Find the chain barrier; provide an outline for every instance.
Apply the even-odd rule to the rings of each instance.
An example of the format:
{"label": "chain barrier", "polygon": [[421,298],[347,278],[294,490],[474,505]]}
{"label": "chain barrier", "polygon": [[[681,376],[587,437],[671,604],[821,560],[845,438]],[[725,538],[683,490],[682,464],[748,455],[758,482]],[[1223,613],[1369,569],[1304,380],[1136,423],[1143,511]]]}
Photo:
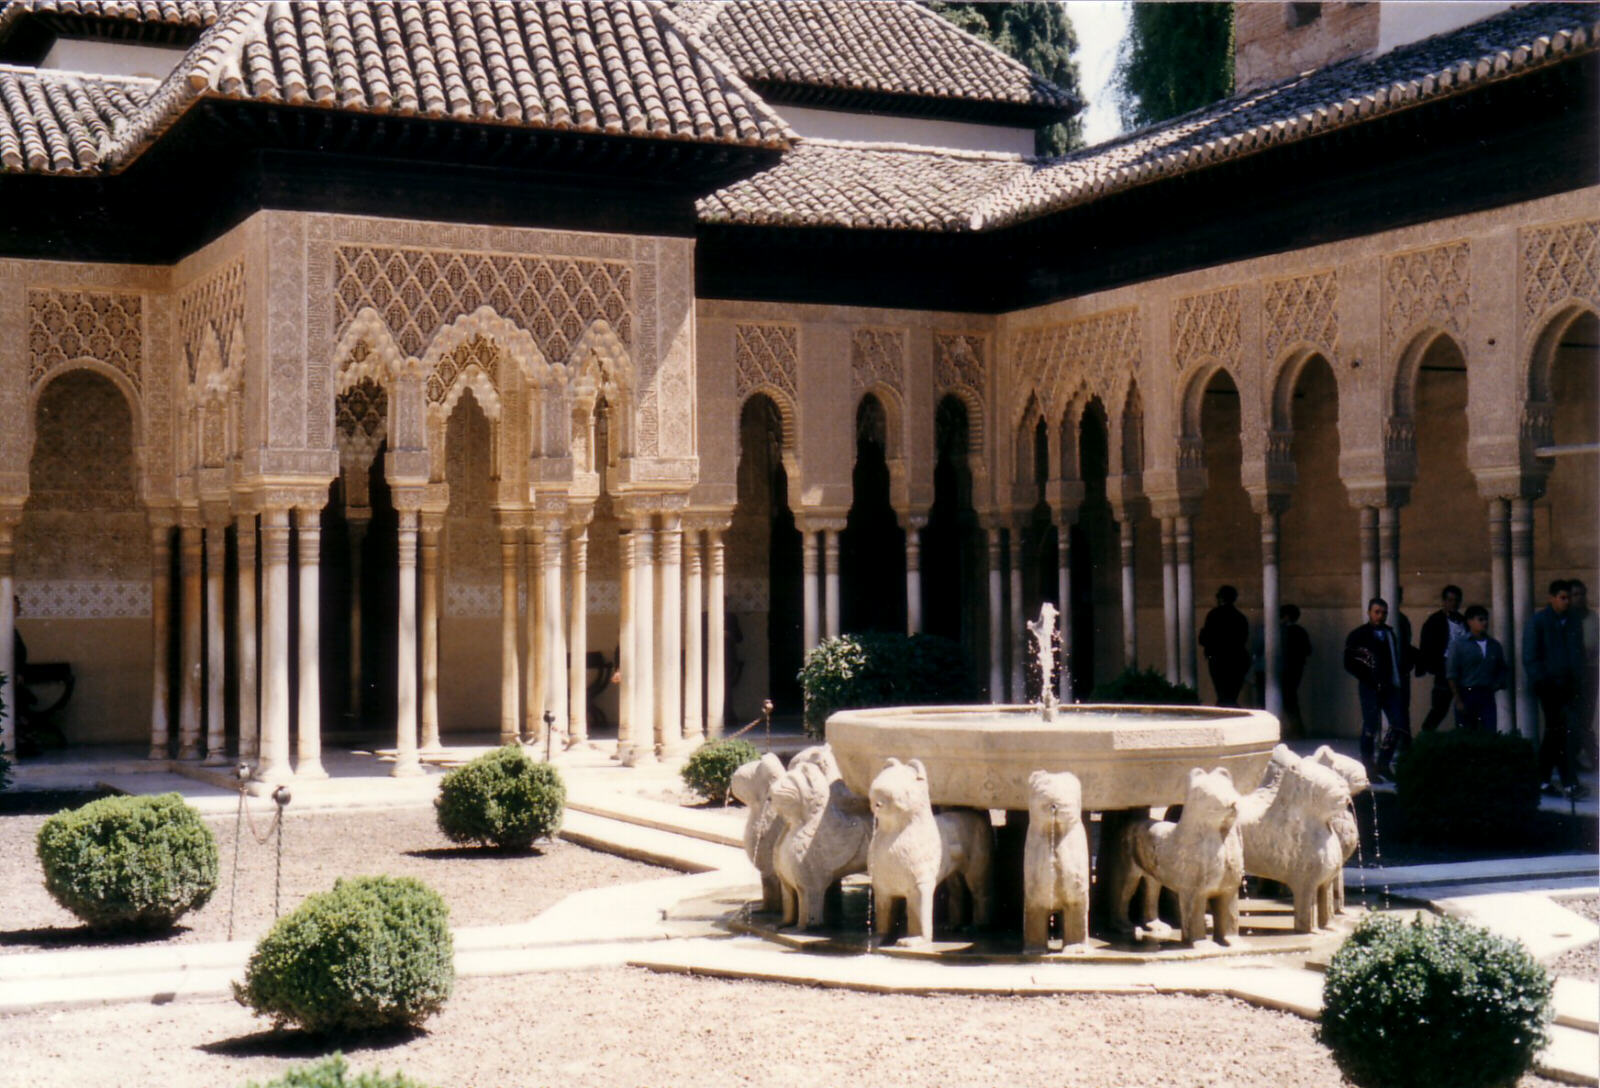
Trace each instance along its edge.
{"label": "chain barrier", "polygon": [[291,795],[286,786],[277,786],[271,796],[276,805],[273,818],[263,831],[258,826],[248,804],[248,785],[251,775],[250,766],[242,763],[235,768],[238,787],[232,872],[230,885],[228,939],[234,940],[236,918],[237,888],[240,864],[240,852],[244,827],[248,825],[251,837],[261,846],[275,838],[274,920],[281,916],[281,904],[284,814]]}

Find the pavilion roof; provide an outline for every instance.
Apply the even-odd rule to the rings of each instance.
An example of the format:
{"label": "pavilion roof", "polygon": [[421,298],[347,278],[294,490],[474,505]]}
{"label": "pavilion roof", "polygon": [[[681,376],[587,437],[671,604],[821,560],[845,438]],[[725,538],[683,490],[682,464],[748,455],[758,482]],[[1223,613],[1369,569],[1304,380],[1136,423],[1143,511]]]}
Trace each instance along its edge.
{"label": "pavilion roof", "polygon": [[146,104],[158,85],[154,80],[129,77],[106,77],[0,65],[0,172],[23,172],[71,175],[94,172],[103,161],[104,150],[118,126],[126,126]]}

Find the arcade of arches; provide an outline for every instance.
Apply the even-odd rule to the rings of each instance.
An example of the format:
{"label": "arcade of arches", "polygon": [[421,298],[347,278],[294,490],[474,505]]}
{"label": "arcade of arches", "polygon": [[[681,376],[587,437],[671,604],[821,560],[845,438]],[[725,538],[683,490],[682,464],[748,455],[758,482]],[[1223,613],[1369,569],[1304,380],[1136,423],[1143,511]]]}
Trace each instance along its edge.
{"label": "arcade of arches", "polygon": [[[1245,698],[1278,710],[1277,625],[1260,621],[1294,602],[1315,648],[1301,695],[1306,730],[1336,736],[1359,728],[1338,648],[1370,595],[1401,599],[1417,625],[1447,581],[1488,607],[1507,647],[1556,575],[1599,581],[1595,455],[1600,438],[1600,225],[1590,189],[995,315],[695,298],[693,241],[263,211],[172,268],[0,261],[0,403],[16,425],[0,432],[0,630],[17,624],[33,660],[71,660],[80,686],[61,723],[73,743],[147,741],[152,758],[257,763],[259,777],[320,774],[323,736],[360,727],[392,737],[396,774],[465,733],[583,742],[615,737],[630,760],[671,753],[755,716],[764,697],[798,710],[794,674],[808,645],[843,630],[922,630],[960,639],[991,699],[1022,697],[1021,621],[1048,598],[1061,606],[1077,696],[1128,664],[1153,667],[1212,696],[1194,634],[1216,586],[1233,584],[1261,642]],[[1519,689],[1503,709],[1525,734],[1536,719]],[[10,637],[0,640],[0,673],[14,671]]]}

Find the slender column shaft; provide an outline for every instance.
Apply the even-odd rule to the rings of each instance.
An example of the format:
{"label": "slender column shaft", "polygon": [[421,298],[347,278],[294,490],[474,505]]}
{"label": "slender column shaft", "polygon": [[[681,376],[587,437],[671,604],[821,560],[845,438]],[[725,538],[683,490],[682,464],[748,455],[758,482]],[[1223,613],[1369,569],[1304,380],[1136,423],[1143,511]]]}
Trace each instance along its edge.
{"label": "slender column shaft", "polygon": [[1281,716],[1283,709],[1279,672],[1280,662],[1278,613],[1280,605],[1279,550],[1279,516],[1277,512],[1268,511],[1261,514],[1261,540],[1263,593],[1262,624],[1265,659],[1264,668],[1266,689],[1264,695],[1265,709],[1270,713]]}
{"label": "slender column shaft", "polygon": [[1125,667],[1137,667],[1136,591],[1135,574],[1135,529],[1132,520],[1124,520],[1119,528],[1123,655]]}
{"label": "slender column shaft", "polygon": [[825,600],[824,615],[824,627],[828,638],[837,637],[841,631],[839,566],[840,560],[839,531],[828,528],[823,535],[824,544],[823,551],[824,572],[823,579]]}
{"label": "slender column shaft", "polygon": [[908,524],[905,530],[906,548],[906,577],[907,631],[908,635],[920,634],[923,630],[920,564],[920,527],[914,524]]}
{"label": "slender column shaft", "polygon": [[208,526],[205,530],[205,584],[204,588],[206,681],[205,687],[206,765],[218,766],[227,764],[226,736],[225,678],[226,658],[224,602],[226,571],[225,523]]}
{"label": "slender column shaft", "polygon": [[705,737],[702,694],[704,680],[702,646],[703,587],[701,542],[699,530],[691,530],[684,535],[683,622],[683,739],[689,747],[697,746]]}
{"label": "slender column shaft", "polygon": [[[151,527],[151,600],[152,686],[149,759],[170,759],[169,737],[170,733],[170,608],[171,525],[162,524]],[[0,614],[13,617],[11,623],[0,622],[0,669],[9,677],[8,684],[16,684],[12,674],[14,669],[11,625],[14,621],[11,576],[9,529],[0,526],[0,538],[5,549],[3,577],[8,580],[0,589]],[[5,694],[6,708],[0,721],[0,736],[10,752],[15,746],[12,692],[8,690]]]}
{"label": "slender column shaft", "polygon": [[636,578],[636,540],[633,532],[623,529],[619,535],[619,621],[617,670],[619,678],[618,705],[618,736],[617,759],[627,761],[636,746],[633,726],[637,685],[637,660],[635,646]]}
{"label": "slender column shaft", "polygon": [[203,540],[201,526],[185,524],[180,528],[180,572],[182,584],[182,623],[180,640],[181,674],[178,759],[195,760],[201,758],[202,644],[203,579],[202,566]]}
{"label": "slender column shaft", "polygon": [[809,652],[819,641],[819,626],[818,603],[820,596],[818,561],[818,550],[816,533],[808,529],[802,529],[803,613],[803,639],[805,652]]}
{"label": "slender column shaft", "polygon": [[1180,679],[1180,667],[1179,662],[1176,546],[1174,518],[1165,516],[1161,521],[1161,537],[1164,655],[1166,674],[1169,683],[1178,683]]}
{"label": "slender column shaft", "polygon": [[1364,616],[1368,600],[1381,595],[1377,561],[1378,549],[1377,524],[1378,520],[1377,507],[1364,506],[1359,509],[1359,539],[1362,592],[1361,610]]}
{"label": "slender column shaft", "polygon": [[1024,671],[1026,656],[1027,630],[1025,626],[1026,613],[1023,588],[1023,570],[1025,546],[1023,530],[1019,527],[1008,531],[1008,582],[1007,641],[1011,659],[1009,672],[1010,698],[1012,702],[1024,702],[1026,689]]}
{"label": "slender column shaft", "polygon": [[1063,520],[1057,527],[1058,549],[1057,590],[1058,626],[1061,636],[1061,650],[1064,665],[1062,687],[1058,697],[1064,702],[1071,702],[1073,698],[1071,674],[1072,668],[1072,588],[1070,543],[1071,525]]}
{"label": "slender column shaft", "polygon": [[1192,521],[1189,516],[1181,515],[1174,518],[1174,534],[1177,562],[1178,633],[1181,684],[1197,689],[1197,645],[1195,639],[1195,622]]}
{"label": "slender column shaft", "polygon": [[321,759],[320,621],[320,548],[321,542],[320,509],[299,506],[296,510],[299,570],[298,707],[299,735],[297,777],[307,779],[327,778]]}
{"label": "slender column shaft", "polygon": [[502,522],[500,529],[501,575],[501,658],[499,743],[503,745],[517,743],[521,724],[519,700],[520,696],[518,586],[519,550],[520,529],[516,525]]}
{"label": "slender column shaft", "polygon": [[[16,675],[16,665],[14,648],[15,626],[14,530],[11,524],[0,524],[0,674],[6,681],[0,691],[0,738],[0,752],[13,755],[16,750],[15,708],[18,703],[16,692],[20,682]],[[161,749],[157,751],[156,730],[152,727],[151,758],[165,758],[165,735],[161,737]],[[151,614],[156,615],[154,599]],[[154,577],[151,590],[154,594]]]}
{"label": "slender column shaft", "polygon": [[708,529],[709,567],[707,594],[706,673],[706,716],[708,732],[712,737],[720,737],[724,731],[726,707],[725,650],[725,554],[721,529]]}
{"label": "slender column shaft", "polygon": [[239,514],[236,521],[235,575],[237,598],[236,633],[237,687],[240,759],[249,762],[259,758],[261,741],[258,696],[257,587],[257,547],[255,514]]}
{"label": "slender column shaft", "polygon": [[635,762],[655,757],[655,736],[657,732],[654,678],[655,674],[655,534],[647,521],[635,527],[636,546],[635,563],[634,639],[635,665],[633,672],[636,678],[633,727]]}
{"label": "slender column shaft", "polygon": [[1511,578],[1513,642],[1503,647],[1512,658],[1516,693],[1515,729],[1523,736],[1533,740],[1538,738],[1536,701],[1524,674],[1521,642],[1534,607],[1532,502],[1524,498],[1516,498],[1510,502],[1510,522]]}
{"label": "slender column shaft", "polygon": [[418,646],[417,603],[418,513],[413,510],[402,510],[399,515],[398,546],[398,576],[399,586],[398,615],[396,759],[390,774],[396,777],[416,776],[422,773],[418,749],[418,732],[419,714],[417,683],[417,650]]}
{"label": "slender column shaft", "polygon": [[1380,595],[1388,602],[1392,621],[1396,619],[1400,609],[1398,570],[1399,540],[1399,509],[1391,505],[1377,508],[1377,536],[1379,555],[1379,575]]}
{"label": "slender column shaft", "polygon": [[570,539],[570,614],[568,701],[569,708],[568,743],[574,746],[587,742],[587,530],[580,525],[572,533]]}
{"label": "slender column shaft", "polygon": [[369,521],[364,518],[354,518],[348,521],[350,570],[349,583],[347,715],[359,721],[363,711],[363,641],[362,622],[363,600],[363,563],[364,545]]}
{"label": "slender column shaft", "polygon": [[289,513],[287,508],[269,508],[261,513],[262,597],[261,604],[261,722],[260,755],[255,777],[261,781],[280,783],[289,776],[289,634],[288,613],[290,530]]}
{"label": "slender column shaft", "polygon": [[1003,627],[1003,547],[1000,528],[990,528],[987,533],[989,657],[989,691],[991,702],[1005,702],[1004,652],[1006,640]]}
{"label": "slender column shaft", "polygon": [[657,635],[656,679],[657,693],[656,733],[659,748],[664,753],[675,752],[682,747],[681,727],[683,711],[682,692],[682,622],[682,573],[681,564],[682,534],[677,516],[666,516],[658,536],[659,566],[657,574],[659,627]]}
{"label": "slender column shaft", "polygon": [[[1520,659],[1520,652],[1512,653],[1520,645],[1513,629],[1513,611],[1511,603],[1510,568],[1509,501],[1496,497],[1488,503],[1488,524],[1491,560],[1491,619],[1493,636],[1500,642],[1506,653]],[[1514,691],[1508,687],[1496,693],[1497,717],[1511,732],[1517,729]]]}
{"label": "slender column shaft", "polygon": [[542,738],[544,728],[542,716],[547,704],[548,680],[550,657],[549,635],[546,618],[548,609],[544,582],[545,546],[542,533],[535,527],[529,529],[527,536],[527,591],[529,606],[528,637],[529,650],[528,665],[527,704],[525,710],[525,735],[531,738]]}
{"label": "slender column shaft", "polygon": [[567,703],[567,681],[568,659],[563,614],[563,563],[565,530],[561,521],[552,518],[543,530],[544,622],[546,649],[546,708],[554,717],[550,728],[559,735],[564,732],[569,711]]}
{"label": "slender column shaft", "polygon": [[439,708],[439,640],[441,584],[442,576],[440,560],[440,528],[438,524],[425,524],[419,529],[418,543],[421,577],[421,603],[419,633],[421,688],[419,709],[420,747],[423,752],[438,753],[442,748]]}

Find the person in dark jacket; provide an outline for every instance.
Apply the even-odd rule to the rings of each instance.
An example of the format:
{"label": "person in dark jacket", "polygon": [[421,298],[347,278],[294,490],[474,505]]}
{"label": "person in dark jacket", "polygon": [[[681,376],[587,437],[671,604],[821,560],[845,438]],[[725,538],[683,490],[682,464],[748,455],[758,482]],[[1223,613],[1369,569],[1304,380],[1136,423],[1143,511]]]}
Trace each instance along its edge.
{"label": "person in dark jacket", "polygon": [[1204,651],[1215,690],[1218,706],[1235,707],[1239,705],[1239,693],[1249,672],[1251,661],[1249,623],[1235,605],[1239,593],[1232,585],[1222,585],[1216,594],[1217,606],[1208,612],[1197,640]]}
{"label": "person in dark jacket", "polygon": [[[1388,604],[1381,598],[1372,598],[1368,605],[1368,621],[1350,632],[1345,643],[1344,667],[1358,682],[1358,692],[1362,714],[1361,757],[1372,782],[1383,782],[1392,779],[1392,763],[1397,754],[1410,747],[1409,709],[1402,677],[1410,664],[1404,647],[1394,629],[1387,624]],[[1388,727],[1378,742],[1381,719],[1387,719]]]}
{"label": "person in dark jacket", "polygon": [[[1522,648],[1524,675],[1543,711],[1545,733],[1539,749],[1539,772],[1548,795],[1580,797],[1589,791],[1578,782],[1573,742],[1578,738],[1575,730],[1569,728],[1569,720],[1581,704],[1581,687],[1584,674],[1583,636],[1580,622],[1569,615],[1570,589],[1567,581],[1559,578],[1549,584],[1547,605],[1530,617],[1524,633]],[[1559,769],[1562,789],[1555,786],[1554,775]]]}
{"label": "person in dark jacket", "polygon": [[1446,655],[1446,678],[1452,692],[1458,728],[1473,729],[1490,733],[1497,732],[1497,709],[1494,694],[1506,687],[1509,673],[1502,645],[1488,634],[1489,612],[1484,606],[1474,605],[1467,608],[1463,617],[1467,630],[1466,635],[1451,642]]}
{"label": "person in dark jacket", "polygon": [[1467,623],[1460,611],[1463,596],[1460,587],[1448,585],[1441,591],[1441,607],[1426,619],[1421,630],[1418,650],[1417,675],[1433,675],[1430,709],[1420,725],[1423,732],[1434,732],[1454,705],[1458,706],[1455,723],[1459,727],[1464,723],[1446,671],[1446,656],[1451,643],[1467,634]]}
{"label": "person in dark jacket", "polygon": [[1283,721],[1287,736],[1305,736],[1305,727],[1299,703],[1298,693],[1308,659],[1313,654],[1308,632],[1299,624],[1300,610],[1295,604],[1284,604],[1280,609],[1280,650],[1281,660],[1280,681],[1283,705]]}

